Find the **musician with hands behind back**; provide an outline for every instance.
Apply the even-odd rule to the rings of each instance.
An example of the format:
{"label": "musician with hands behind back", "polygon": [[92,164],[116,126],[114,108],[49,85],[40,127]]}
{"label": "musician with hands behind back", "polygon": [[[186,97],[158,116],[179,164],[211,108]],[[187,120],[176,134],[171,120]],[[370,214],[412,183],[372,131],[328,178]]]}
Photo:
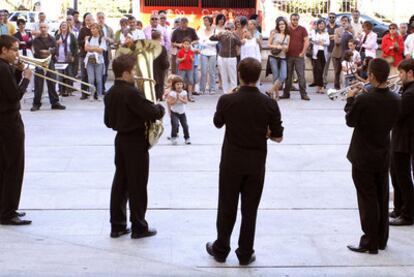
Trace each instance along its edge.
{"label": "musician with hands behind back", "polygon": [[352,165],[352,177],[356,188],[359,212],[363,234],[358,245],[349,245],[348,249],[355,252],[377,254],[379,249],[384,250],[387,244],[389,229],[388,213],[389,199],[389,186],[388,179],[390,143],[390,132],[397,122],[400,109],[400,97],[388,89],[387,84],[390,68],[386,60],[375,58],[368,65],[368,80],[372,86],[367,93],[363,93],[355,97],[361,88],[355,88],[349,91],[345,108],[346,116],[346,124],[354,129],[353,135],[347,156]]}
{"label": "musician with hands behind back", "polygon": [[24,220],[20,219],[26,214],[17,212],[19,205],[24,173],[25,152],[24,145],[25,136],[24,125],[20,113],[20,102],[29,84],[32,74],[31,69],[26,69],[22,71],[13,67],[19,55],[19,40],[9,35],[0,35],[0,74],[1,78],[0,87],[0,224],[5,225],[26,225],[31,224],[31,220]]}
{"label": "musician with hands behind back", "polygon": [[104,98],[105,109],[104,116],[105,125],[117,132],[115,140],[115,163],[116,169],[112,187],[110,210],[110,220],[112,228],[110,236],[116,238],[131,232],[127,227],[126,206],[129,200],[132,229],[131,238],[137,239],[156,235],[156,230],[148,227],[145,217],[147,206],[147,188],[149,169],[149,160],[147,132],[147,122],[161,119],[165,112],[163,106],[159,104],[155,105],[144,97],[144,93],[135,88],[134,83],[136,57],[129,55],[121,55],[113,61],[112,67],[115,75],[115,83],[108,91]]}
{"label": "musician with hands behind back", "polygon": [[221,96],[218,102],[214,118],[214,123],[217,128],[222,128],[225,124],[226,128],[222,150],[219,177],[219,192],[217,226],[217,239],[213,242],[209,242],[206,246],[207,252],[219,262],[225,262],[230,250],[230,239],[236,219],[239,195],[241,195],[241,209],[242,217],[239,241],[239,247],[236,251],[240,265],[247,265],[255,261],[254,248],[253,250],[257,212],[260,201],[264,183],[266,158],[267,154],[267,141],[268,137],[277,142],[282,142],[283,130],[280,111],[277,102],[259,91],[256,85],[261,73],[261,63],[253,58],[246,58],[241,61],[238,67],[238,72],[241,85],[237,91]]}

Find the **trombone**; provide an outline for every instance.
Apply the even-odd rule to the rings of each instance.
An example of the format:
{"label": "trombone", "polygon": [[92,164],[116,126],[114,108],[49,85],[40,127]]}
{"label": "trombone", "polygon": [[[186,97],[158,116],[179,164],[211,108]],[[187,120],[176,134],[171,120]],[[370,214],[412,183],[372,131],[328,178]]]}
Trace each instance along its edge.
{"label": "trombone", "polygon": [[44,59],[40,59],[32,58],[25,56],[19,56],[18,60],[17,67],[19,67],[23,64],[27,64],[28,67],[32,66],[40,68],[45,72],[49,72],[66,79],[68,79],[81,84],[90,87],[91,91],[79,89],[76,88],[72,85],[67,84],[63,82],[47,76],[36,72],[33,72],[34,75],[55,83],[81,92],[85,94],[89,95],[96,92],[95,86],[77,79],[75,78],[59,72],[57,70],[53,70],[49,69],[49,64],[51,59],[51,55]]}

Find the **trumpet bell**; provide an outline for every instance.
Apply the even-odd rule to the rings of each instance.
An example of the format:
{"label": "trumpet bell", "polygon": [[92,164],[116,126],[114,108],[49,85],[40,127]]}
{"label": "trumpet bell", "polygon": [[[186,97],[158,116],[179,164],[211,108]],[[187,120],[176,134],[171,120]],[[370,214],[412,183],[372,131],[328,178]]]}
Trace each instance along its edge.
{"label": "trumpet bell", "polygon": [[332,100],[333,100],[337,99],[339,95],[338,94],[339,90],[332,88],[331,88],[327,90],[327,96]]}
{"label": "trumpet bell", "polygon": [[51,59],[51,55],[46,58],[42,59],[33,58],[25,56],[19,56],[19,60],[22,62],[27,63],[27,64],[39,67],[48,68]]}

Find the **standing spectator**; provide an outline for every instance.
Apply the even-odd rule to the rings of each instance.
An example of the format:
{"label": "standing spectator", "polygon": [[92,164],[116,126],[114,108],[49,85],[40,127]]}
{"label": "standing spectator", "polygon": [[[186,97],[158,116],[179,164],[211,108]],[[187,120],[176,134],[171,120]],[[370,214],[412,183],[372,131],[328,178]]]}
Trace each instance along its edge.
{"label": "standing spectator", "polygon": [[76,35],[76,32],[78,35],[81,29],[83,24],[82,23],[79,19],[80,13],[78,11],[74,11],[73,14],[74,24],[73,31]]}
{"label": "standing spectator", "polygon": [[192,94],[191,92],[194,84],[193,75],[193,69],[194,53],[191,49],[191,39],[189,38],[185,38],[182,42],[182,48],[178,51],[177,55],[178,69],[178,75],[180,75],[187,86],[188,92],[188,97],[191,103],[195,101],[192,98]]}
{"label": "standing spectator", "polygon": [[32,35],[35,37],[39,36],[41,32],[40,29],[40,25],[44,23],[46,24],[46,14],[44,12],[40,12],[38,15],[38,22],[33,25],[33,29],[31,31]]}
{"label": "standing spectator", "polygon": [[[44,59],[52,55],[52,57],[48,66],[49,70],[55,70],[55,57],[57,44],[55,38],[48,34],[48,25],[45,23],[40,23],[39,29],[41,33],[33,40],[34,58]],[[41,98],[43,93],[44,79],[38,76],[35,76],[34,83],[35,88],[34,92],[34,96],[33,105],[30,111],[38,111],[41,106]],[[46,81],[48,89],[49,99],[52,109],[60,110],[64,110],[65,106],[61,105],[59,102],[59,98],[56,92],[55,82],[49,81]],[[44,75],[44,70],[38,67],[35,70],[36,73],[40,75]],[[50,78],[57,78],[54,74],[50,72],[46,72],[46,76]]]}
{"label": "standing spectator", "polygon": [[404,54],[406,59],[410,59],[414,57],[414,34],[409,34],[411,35],[408,35],[405,41],[404,46]]}
{"label": "standing spectator", "polygon": [[[129,16],[128,18],[128,22],[129,28],[127,33],[126,36],[127,37],[131,38],[133,41],[140,40],[145,40],[145,36],[144,32],[140,29],[139,29],[137,25],[137,21],[135,17],[133,16]],[[125,42],[125,37],[123,38],[121,38],[121,43],[124,44]]]}
{"label": "standing spectator", "polygon": [[33,39],[32,35],[30,32],[26,31],[26,20],[21,18],[20,17],[17,21],[18,30],[14,35],[19,41],[19,48],[22,52],[23,56],[26,56],[33,57],[32,49],[32,45]]}
{"label": "standing spectator", "polygon": [[225,28],[226,18],[224,14],[218,14],[215,19],[215,31],[217,35],[219,33],[225,31]]}
{"label": "standing spectator", "polygon": [[352,36],[351,29],[349,23],[349,18],[346,16],[341,16],[341,27],[337,28],[334,33],[334,45],[332,53],[332,56],[335,74],[334,85],[335,89],[340,89],[340,78],[342,70],[342,66],[341,64],[344,52],[348,49],[348,43],[351,38],[352,40]]}
{"label": "standing spectator", "polygon": [[121,38],[123,38],[126,36],[123,34],[126,34],[128,29],[128,20],[125,18],[121,18],[119,22],[120,26],[120,29],[115,32],[114,37],[114,43],[116,48],[118,49],[121,44]]}
{"label": "standing spectator", "polygon": [[[92,35],[91,32],[90,28],[93,23],[93,16],[89,13],[85,13],[84,16],[83,26],[80,31],[78,38],[79,52],[79,58],[81,62],[81,76],[82,82],[88,82],[88,77],[85,62],[86,51],[85,50],[85,41],[86,37],[90,37]],[[82,93],[81,100],[84,100],[88,98],[87,94]],[[85,91],[89,88],[87,86],[82,84],[80,88]]]}
{"label": "standing spectator", "polygon": [[[99,24],[93,23],[90,28],[92,36],[86,38],[85,43],[85,48],[86,54],[84,62],[87,70],[89,84],[94,85],[96,81],[97,89],[97,95],[95,99],[101,102],[103,93],[103,76],[104,72],[105,62],[103,54],[107,48],[106,42],[104,38],[101,34],[101,30]],[[95,95],[90,94],[90,100],[92,101],[94,96]]]}
{"label": "standing spectator", "polygon": [[408,27],[407,23],[400,23],[399,28],[399,33],[402,37],[405,42],[406,37],[407,39],[408,33]]}
{"label": "standing spectator", "polygon": [[171,143],[176,146],[177,142],[177,136],[179,128],[179,123],[182,126],[184,134],[185,144],[191,144],[188,124],[186,115],[185,110],[185,105],[188,103],[187,92],[183,89],[184,85],[182,77],[176,77],[172,82],[172,88],[168,95],[167,100],[171,110],[170,112],[172,129],[171,130]]}
{"label": "standing spectator", "polygon": [[330,43],[328,47],[326,64],[324,70],[323,79],[324,77],[324,83],[325,87],[328,82],[327,80],[331,59],[333,64],[332,52],[335,44],[335,39],[334,41],[335,35],[335,30],[340,27],[336,24],[336,14],[332,12],[330,13],[329,14],[329,18],[327,26],[327,31],[330,39]]}
{"label": "standing spectator", "polygon": [[199,81],[199,77],[198,76],[199,70],[198,70],[200,62],[200,47],[199,43],[195,43],[197,44],[193,44],[191,49],[194,53],[193,70],[193,86],[192,95],[200,95],[199,91],[198,93],[197,90],[197,85]]}
{"label": "standing spectator", "polygon": [[372,23],[368,21],[365,21],[363,25],[363,30],[360,48],[361,59],[363,60],[365,57],[370,56],[368,57],[376,58],[376,51],[378,47],[377,40],[377,35],[376,33],[372,31],[373,27]]}
{"label": "standing spectator", "polygon": [[6,24],[8,29],[8,33],[11,37],[12,36],[16,33],[16,27],[12,23],[8,21],[8,18],[10,14],[9,14],[8,10],[4,10],[4,24]]}
{"label": "standing spectator", "polygon": [[74,34],[77,39],[79,32],[75,30],[75,28],[74,19],[72,15],[67,15],[66,19],[66,23],[67,22],[69,26],[68,26],[73,34]]}
{"label": "standing spectator", "polygon": [[317,93],[324,93],[323,73],[326,63],[328,52],[328,47],[330,43],[329,35],[326,30],[326,25],[325,21],[321,19],[317,21],[317,25],[316,29],[311,33],[311,37],[310,41],[313,45],[312,52],[312,58],[315,62],[314,61],[315,71],[315,77],[314,82],[317,87]]}
{"label": "standing spectator", "polygon": [[214,94],[216,90],[216,73],[217,45],[217,41],[210,40],[210,37],[214,34],[215,30],[212,26],[213,18],[209,16],[204,16],[203,20],[205,28],[201,29],[198,33],[199,40],[201,48],[201,68],[200,91],[201,94],[207,94],[207,88],[206,90],[207,80],[207,76],[209,80],[209,93]]}
{"label": "standing spectator", "polygon": [[[184,17],[180,19],[180,26],[174,30],[171,37],[172,47],[176,49],[177,52],[179,50],[178,49],[182,48],[182,43],[185,37],[186,38],[190,38],[191,42],[191,44],[193,44],[197,43],[199,39],[194,29],[190,27],[188,27],[188,19]],[[174,65],[174,61],[172,61],[172,73],[175,74],[174,70],[176,65]],[[191,97],[191,93],[189,90],[189,94]]]}
{"label": "standing spectator", "polygon": [[171,41],[167,28],[163,27],[159,24],[159,16],[155,14],[152,14],[151,17],[150,21],[150,25],[144,28],[144,32],[146,39],[151,39],[152,36],[152,32],[156,30],[157,31],[161,33],[161,45],[165,46],[167,50],[171,48]]}
{"label": "standing spectator", "polygon": [[275,99],[279,99],[279,90],[286,79],[287,75],[287,67],[286,54],[289,48],[290,40],[288,24],[284,17],[278,17],[276,20],[276,25],[275,29],[271,33],[268,41],[268,45],[271,51],[271,55],[269,57],[269,63],[271,70],[273,78],[273,86],[270,93],[270,96]]}
{"label": "standing spectator", "polygon": [[305,68],[305,61],[304,59],[306,51],[309,46],[309,39],[307,31],[304,27],[299,25],[299,15],[295,13],[290,16],[291,24],[289,28],[290,41],[289,48],[287,54],[287,68],[288,72],[287,79],[283,95],[279,98],[284,99],[290,98],[290,91],[292,86],[293,76],[293,71],[295,70],[299,80],[299,87],[302,100],[311,100],[308,96],[306,91]]}
{"label": "standing spectator", "polygon": [[[177,64],[176,55],[178,51],[178,47],[174,47],[173,42],[171,42],[171,52],[170,50],[171,58],[171,73],[173,74],[177,74]],[[174,25],[172,29],[171,37],[172,39],[172,34],[173,34],[175,30],[179,29],[179,28],[181,24],[181,18],[176,18],[174,21]]]}
{"label": "standing spectator", "polygon": [[4,10],[0,10],[0,35],[8,35],[9,33],[7,24],[4,23],[5,19],[5,14]]}
{"label": "standing spectator", "polygon": [[408,27],[408,34],[410,34],[414,33],[414,15],[412,15],[409,20]]}
{"label": "standing spectator", "polygon": [[210,39],[214,41],[219,41],[220,45],[218,56],[218,66],[219,70],[222,80],[222,84],[224,93],[228,93],[232,91],[237,85],[237,47],[241,46],[241,42],[238,36],[234,32],[234,24],[227,21],[225,31],[218,34],[213,35]]}
{"label": "standing spectator", "polygon": [[[74,65],[75,57],[78,51],[78,48],[76,36],[72,33],[69,24],[65,21],[60,24],[59,29],[55,38],[58,47],[56,55],[58,63],[66,63],[67,66],[63,73],[71,77],[74,77]],[[62,96],[69,96],[71,92],[69,88],[63,85],[59,85],[59,91]],[[62,82],[67,84],[73,86],[73,81],[69,79],[63,78]]]}
{"label": "standing spectator", "polygon": [[102,89],[103,95],[106,91],[106,89],[105,85],[107,80],[108,74],[108,70],[110,62],[112,59],[111,45],[115,44],[114,43],[114,33],[112,28],[108,26],[105,22],[105,14],[102,12],[98,12],[97,15],[97,20],[103,35],[103,38],[106,42],[106,51],[105,49],[103,53],[104,59],[104,71],[102,83]]}
{"label": "standing spectator", "polygon": [[360,41],[363,31],[363,26],[360,20],[360,14],[359,10],[355,9],[352,12],[352,20],[350,24],[352,28],[354,35],[354,39]]}
{"label": "standing spectator", "polygon": [[241,44],[240,55],[240,59],[243,60],[244,58],[251,57],[261,62],[261,50],[260,52],[261,46],[261,37],[260,33],[258,34],[257,35],[257,30],[255,24],[255,23],[250,24],[250,21],[254,21],[255,20],[250,20],[248,26],[252,25],[255,27],[250,30],[249,29],[245,32],[244,37],[241,41],[242,45]]}
{"label": "standing spectator", "polygon": [[390,65],[390,74],[393,75],[398,73],[397,66],[401,62],[404,51],[404,42],[402,36],[398,34],[397,29],[397,24],[393,23],[389,25],[389,33],[384,36],[382,40],[381,48],[383,53],[382,57],[388,61]]}
{"label": "standing spectator", "polygon": [[[237,16],[235,20],[235,29],[234,33],[237,35],[241,42],[245,37],[245,35],[247,31],[247,27],[248,21],[247,17],[243,16]],[[240,63],[241,59],[241,46],[237,46],[237,65]],[[239,78],[237,75],[237,85],[239,85]]]}
{"label": "standing spectator", "polygon": [[[168,57],[168,54],[165,46],[161,45],[162,49],[162,51],[160,55],[153,61],[153,75],[156,82],[155,87],[156,94],[157,100],[161,100],[164,93],[164,85],[165,75],[170,65]],[[162,35],[161,34],[158,30],[153,30],[151,39],[157,41],[161,44],[161,39]]]}

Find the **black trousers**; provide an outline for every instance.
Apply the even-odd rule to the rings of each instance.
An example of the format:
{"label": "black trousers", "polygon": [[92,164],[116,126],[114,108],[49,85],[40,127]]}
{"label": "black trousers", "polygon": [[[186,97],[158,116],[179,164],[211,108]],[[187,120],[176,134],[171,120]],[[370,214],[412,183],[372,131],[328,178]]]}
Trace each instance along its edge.
{"label": "black trousers", "polygon": [[314,61],[313,65],[314,67],[314,84],[320,87],[324,87],[323,74],[326,63],[326,60],[325,55],[323,50],[319,50],[317,54],[317,59],[312,61]]}
{"label": "black trousers", "polygon": [[394,190],[394,210],[403,217],[410,220],[414,219],[414,192],[412,174],[411,154],[407,153],[393,152],[391,159],[391,177],[392,183]]}
{"label": "black trousers", "polygon": [[112,187],[110,206],[110,221],[112,226],[112,230],[117,231],[122,230],[127,226],[126,209],[127,201],[129,201],[130,213],[130,219],[132,226],[132,231],[138,233],[145,232],[149,229],[145,217],[147,206],[147,189],[149,166],[149,156],[147,146],[140,142],[140,137],[136,135],[118,133],[115,140],[115,161],[116,169]]}
{"label": "black trousers", "polygon": [[362,171],[353,166],[352,171],[352,176],[356,188],[360,218],[362,230],[364,233],[360,240],[360,246],[373,250],[380,248],[385,248],[388,240],[389,228],[388,210],[389,206],[389,188],[388,173],[387,171],[373,172]]}
{"label": "black trousers", "polygon": [[15,215],[16,209],[18,211],[23,181],[25,157],[24,139],[25,140],[24,126],[19,114],[16,115],[12,122],[4,123],[0,123],[0,220],[7,220],[13,218]]}
{"label": "black trousers", "polygon": [[217,221],[217,239],[213,245],[214,251],[224,258],[230,253],[230,241],[237,215],[237,211],[239,196],[241,196],[241,212],[242,216],[238,246],[236,253],[240,261],[245,261],[249,260],[254,251],[253,247],[254,243],[255,232],[257,213],[263,189],[265,172],[264,166],[260,172],[253,174],[248,174],[234,173],[229,170],[220,169],[219,178],[219,197]]}
{"label": "black trousers", "polygon": [[186,114],[179,114],[172,111],[171,112],[171,126],[172,124],[171,136],[172,138],[176,138],[179,130],[179,123],[183,127],[184,137],[186,139],[190,138],[189,129],[187,121]]}
{"label": "black trousers", "polygon": [[341,61],[343,60],[340,58],[334,58],[332,57],[333,64],[334,68],[334,85],[335,89],[340,89],[340,79],[342,68]]}
{"label": "black trousers", "polygon": [[[84,63],[85,56],[80,56],[81,64],[80,62],[81,69],[80,67],[81,74],[81,78],[82,82],[87,83],[88,83],[88,79],[87,70],[85,66],[85,61]],[[84,91],[88,91],[89,87],[83,84],[81,84],[81,89]],[[82,97],[87,97],[88,95],[84,93],[82,93]]]}
{"label": "black trousers", "polygon": [[103,93],[107,92],[106,91],[105,83],[106,83],[108,76],[108,70],[110,61],[109,56],[109,51],[104,51],[103,53],[105,69],[104,67],[104,73],[102,79],[102,83]]}

